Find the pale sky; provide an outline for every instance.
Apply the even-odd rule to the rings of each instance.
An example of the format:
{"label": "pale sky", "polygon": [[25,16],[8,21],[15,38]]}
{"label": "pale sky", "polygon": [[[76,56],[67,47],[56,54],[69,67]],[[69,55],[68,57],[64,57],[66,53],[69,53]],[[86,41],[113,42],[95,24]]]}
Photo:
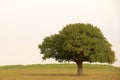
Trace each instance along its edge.
{"label": "pale sky", "polygon": [[112,49],[115,51],[117,60],[113,65],[120,66],[120,31],[119,33],[120,27],[120,0],[0,0],[0,65],[21,64],[30,64],[51,63],[55,63],[55,61],[51,59],[52,60],[43,61],[42,59],[42,55],[39,54],[38,44],[41,44],[42,40],[47,36],[57,33],[67,24],[74,23],[90,23],[100,28],[104,35],[107,39],[113,46]]}

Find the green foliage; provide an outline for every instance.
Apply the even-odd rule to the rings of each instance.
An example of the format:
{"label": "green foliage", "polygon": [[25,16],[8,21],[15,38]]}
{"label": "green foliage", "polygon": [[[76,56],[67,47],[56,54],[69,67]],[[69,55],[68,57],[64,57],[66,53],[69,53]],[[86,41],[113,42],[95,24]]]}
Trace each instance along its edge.
{"label": "green foliage", "polygon": [[59,32],[59,34],[52,35],[45,38],[43,42],[38,46],[41,51],[40,53],[44,55],[42,59],[53,58],[59,61],[73,61],[77,63],[77,62],[81,62],[86,61],[92,62],[113,63],[115,60],[115,54],[113,50],[111,49],[111,45],[103,35],[100,29],[95,26],[94,26],[90,24],[76,23],[78,24],[70,24],[63,28],[62,31]]}

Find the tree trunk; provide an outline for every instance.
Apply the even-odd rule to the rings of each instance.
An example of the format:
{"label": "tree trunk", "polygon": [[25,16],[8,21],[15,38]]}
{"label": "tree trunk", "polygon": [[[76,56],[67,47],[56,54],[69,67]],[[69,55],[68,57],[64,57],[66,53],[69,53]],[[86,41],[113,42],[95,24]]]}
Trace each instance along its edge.
{"label": "tree trunk", "polygon": [[82,66],[83,62],[82,61],[80,62],[76,62],[77,66],[77,74],[78,76],[82,75]]}

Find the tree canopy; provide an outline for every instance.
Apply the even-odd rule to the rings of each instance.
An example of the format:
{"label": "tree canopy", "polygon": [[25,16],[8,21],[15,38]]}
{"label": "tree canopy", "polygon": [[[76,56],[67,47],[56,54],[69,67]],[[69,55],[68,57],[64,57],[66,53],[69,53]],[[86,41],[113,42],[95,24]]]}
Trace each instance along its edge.
{"label": "tree canopy", "polygon": [[78,66],[78,74],[79,76],[82,72],[82,63],[83,61],[94,62],[111,63],[113,63],[115,60],[115,54],[113,50],[111,48],[112,45],[110,44],[104,36],[99,28],[90,24],[78,23],[74,24],[70,24],[65,26],[59,33],[60,34],[56,34],[46,37],[42,43],[42,44],[39,45],[39,49],[42,51],[40,53],[44,55],[42,59],[53,58],[56,60],[61,62],[64,61],[71,61],[75,62]]}

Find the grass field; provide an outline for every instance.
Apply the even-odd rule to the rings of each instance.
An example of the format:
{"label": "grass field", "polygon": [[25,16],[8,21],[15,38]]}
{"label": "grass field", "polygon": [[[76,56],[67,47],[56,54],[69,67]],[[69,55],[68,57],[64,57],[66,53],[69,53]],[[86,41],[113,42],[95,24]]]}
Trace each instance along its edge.
{"label": "grass field", "polygon": [[98,65],[88,64],[84,64],[83,69],[83,76],[77,76],[76,73],[77,73],[76,66],[75,64],[53,64],[41,65],[37,64],[39,65],[26,65],[28,66],[18,65],[2,66],[0,68],[0,80],[120,80],[120,68],[110,66],[106,65]]}

